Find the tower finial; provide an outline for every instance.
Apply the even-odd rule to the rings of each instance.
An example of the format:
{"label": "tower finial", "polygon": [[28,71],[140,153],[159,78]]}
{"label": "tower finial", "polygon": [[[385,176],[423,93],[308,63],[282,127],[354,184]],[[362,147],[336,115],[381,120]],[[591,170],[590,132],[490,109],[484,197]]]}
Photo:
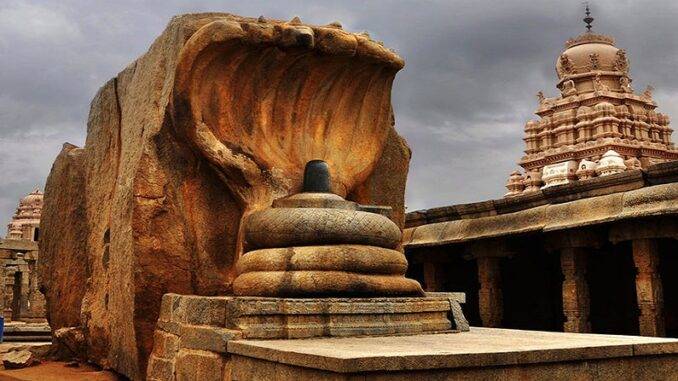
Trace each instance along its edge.
{"label": "tower finial", "polygon": [[594,18],[590,16],[591,12],[590,13],[589,3],[587,2],[585,2],[585,12],[586,16],[583,20],[586,24],[587,32],[591,32],[592,25],[591,24],[594,20]]}

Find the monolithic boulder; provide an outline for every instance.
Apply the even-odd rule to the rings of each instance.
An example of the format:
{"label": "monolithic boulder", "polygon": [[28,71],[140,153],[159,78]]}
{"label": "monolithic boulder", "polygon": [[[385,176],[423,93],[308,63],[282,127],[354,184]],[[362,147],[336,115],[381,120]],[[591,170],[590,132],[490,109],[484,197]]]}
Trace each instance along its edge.
{"label": "monolithic boulder", "polygon": [[175,17],[146,53],[101,88],[91,104],[85,147],[67,147],[58,158],[48,180],[42,221],[41,264],[42,287],[48,298],[49,317],[53,328],[81,326],[85,341],[84,350],[90,360],[136,380],[143,379],[163,294],[231,295],[236,261],[242,249],[241,221],[252,213],[270,206],[274,200],[300,190],[304,163],[313,159],[326,160],[333,172],[332,191],[354,202],[393,206],[395,223],[402,225],[404,189],[410,151],[395,131],[390,100],[392,81],[404,62],[396,54],[363,35],[347,33],[336,24],[321,26],[209,13]]}
{"label": "monolithic boulder", "polygon": [[42,221],[67,222],[43,224],[48,229],[41,229],[40,243],[41,253],[38,264],[40,288],[46,299],[46,313],[53,331],[66,327],[80,325],[80,308],[85,289],[85,282],[89,277],[88,254],[86,245],[88,226],[85,211],[84,182],[84,150],[66,143],[54,163],[46,185],[46,193],[42,214]]}

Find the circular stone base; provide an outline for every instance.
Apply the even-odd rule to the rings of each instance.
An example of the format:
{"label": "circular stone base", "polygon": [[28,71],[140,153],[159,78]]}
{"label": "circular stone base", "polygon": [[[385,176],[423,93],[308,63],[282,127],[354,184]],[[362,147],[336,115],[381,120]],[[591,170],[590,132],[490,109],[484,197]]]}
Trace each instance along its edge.
{"label": "circular stone base", "polygon": [[283,248],[260,249],[248,252],[241,257],[237,263],[236,270],[238,275],[251,272],[266,271],[341,271],[354,273],[382,275],[404,275],[407,269],[407,261],[403,253],[395,250],[365,245],[329,245],[325,246],[307,246]]}
{"label": "circular stone base", "polygon": [[371,275],[340,271],[256,271],[242,274],[236,278],[233,284],[234,295],[281,297],[328,297],[335,296],[348,297],[389,296],[421,296],[425,293],[417,281],[408,279],[401,275]]}
{"label": "circular stone base", "polygon": [[247,217],[245,224],[245,239],[249,250],[264,248],[275,248],[297,246],[349,244],[368,245],[389,248],[395,248],[400,244],[401,232],[397,225],[388,218],[378,214],[367,212],[351,210],[323,208],[271,208],[256,212]]}

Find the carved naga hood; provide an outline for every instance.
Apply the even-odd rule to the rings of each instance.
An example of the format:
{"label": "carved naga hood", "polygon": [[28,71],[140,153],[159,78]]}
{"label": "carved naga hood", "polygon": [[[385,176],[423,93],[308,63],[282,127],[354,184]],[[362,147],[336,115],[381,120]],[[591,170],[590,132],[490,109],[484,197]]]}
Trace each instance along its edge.
{"label": "carved naga hood", "polygon": [[305,163],[316,158],[327,162],[332,172],[332,191],[345,197],[372,173],[382,150],[392,123],[391,90],[394,77],[405,63],[399,56],[363,34],[354,34],[343,31],[337,22],[324,27],[303,25],[297,17],[289,22],[233,17],[212,21],[192,35],[180,52],[170,110],[175,128],[215,169],[246,211],[269,206],[272,200],[300,191]]}

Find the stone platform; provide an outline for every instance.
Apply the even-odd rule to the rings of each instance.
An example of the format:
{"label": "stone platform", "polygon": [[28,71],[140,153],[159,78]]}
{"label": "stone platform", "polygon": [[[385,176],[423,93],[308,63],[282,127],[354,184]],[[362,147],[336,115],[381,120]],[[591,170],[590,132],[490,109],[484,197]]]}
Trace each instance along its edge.
{"label": "stone platform", "polygon": [[426,297],[412,298],[328,299],[298,299],[243,297],[211,297],[169,294],[164,296],[147,371],[148,380],[281,380],[294,379],[333,380],[488,379],[557,380],[671,380],[678,372],[678,339],[529,331],[483,328],[468,329],[458,304],[464,301],[463,293],[430,293]]}
{"label": "stone platform", "polygon": [[625,336],[512,330],[473,327],[469,332],[458,334],[441,334],[383,337],[341,338],[323,338],[300,340],[237,340],[228,344],[229,361],[223,364],[224,379],[243,380],[277,380],[300,379],[327,380],[459,380],[675,380],[678,373],[678,340],[672,339]]}
{"label": "stone platform", "polygon": [[150,380],[202,380],[225,366],[228,361],[228,348],[233,341],[245,339],[294,339],[318,337],[349,337],[372,336],[415,335],[468,331],[469,327],[460,306],[465,300],[464,293],[430,293],[423,297],[343,298],[331,298],[303,299],[256,297],[215,297],[169,294],[163,296],[160,315],[154,337],[154,347],[149,360],[147,375]]}

